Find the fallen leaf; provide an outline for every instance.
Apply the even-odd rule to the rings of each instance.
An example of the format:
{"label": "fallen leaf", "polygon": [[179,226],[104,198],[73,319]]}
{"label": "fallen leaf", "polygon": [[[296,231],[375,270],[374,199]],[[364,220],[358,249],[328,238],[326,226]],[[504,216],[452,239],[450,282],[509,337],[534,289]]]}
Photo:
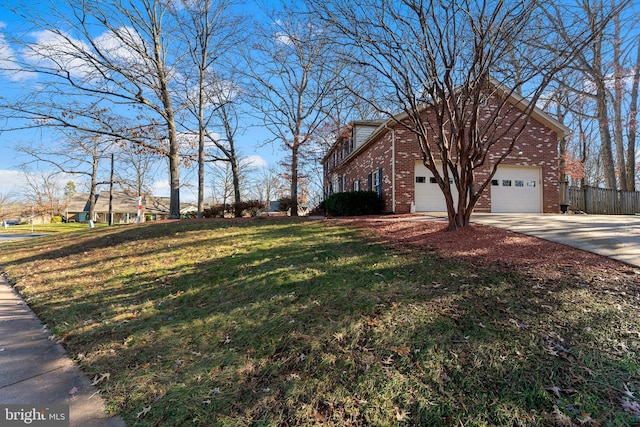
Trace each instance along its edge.
{"label": "fallen leaf", "polygon": [[554,406],[554,410],[551,414],[547,414],[544,416],[556,426],[571,427],[573,424],[571,418],[561,412],[557,406]]}
{"label": "fallen leaf", "polygon": [[640,404],[637,403],[639,402],[633,401],[629,401],[629,400],[625,398],[622,402],[622,407],[624,410],[633,414],[636,416],[640,416]]}
{"label": "fallen leaf", "polygon": [[514,319],[510,318],[509,321],[511,323],[512,323],[520,329],[524,329],[528,328],[528,325],[524,323],[518,321]]}
{"label": "fallen leaf", "polygon": [[69,394],[73,396],[74,395],[78,392],[78,388],[74,386],[68,393]]}
{"label": "fallen leaf", "polygon": [[589,368],[585,366],[584,366],[581,368],[591,376],[595,376],[595,373]]}
{"label": "fallen leaf", "polygon": [[394,363],[393,358],[393,356],[390,356],[388,357],[382,361],[382,364],[387,365],[392,365]]}
{"label": "fallen leaf", "polygon": [[103,373],[98,379],[98,375],[97,375],[93,378],[92,385],[94,385],[94,386],[105,380],[108,380],[110,377],[110,373]]}
{"label": "fallen leaf", "polygon": [[546,387],[545,390],[553,392],[560,400],[561,397],[560,392],[561,390],[562,389],[556,386],[552,386],[550,387]]}
{"label": "fallen leaf", "polygon": [[136,418],[139,418],[144,416],[151,411],[151,406],[146,406],[148,407],[144,407],[139,413],[138,411]]}
{"label": "fallen leaf", "polygon": [[405,356],[409,354],[410,354],[410,350],[407,346],[401,345],[403,346],[394,346],[390,347],[390,350],[396,353],[400,356]]}
{"label": "fallen leaf", "polygon": [[410,413],[404,410],[401,410],[397,407],[395,407],[395,419],[398,421],[402,421],[406,419]]}
{"label": "fallen leaf", "polygon": [[581,426],[590,427],[598,427],[601,425],[600,422],[590,417],[590,413],[582,413],[582,418],[578,418],[578,422],[579,421]]}
{"label": "fallen leaf", "polygon": [[624,388],[625,390],[624,394],[628,397],[633,399],[634,398],[635,398],[634,394],[629,389],[627,385],[628,384],[624,384]]}

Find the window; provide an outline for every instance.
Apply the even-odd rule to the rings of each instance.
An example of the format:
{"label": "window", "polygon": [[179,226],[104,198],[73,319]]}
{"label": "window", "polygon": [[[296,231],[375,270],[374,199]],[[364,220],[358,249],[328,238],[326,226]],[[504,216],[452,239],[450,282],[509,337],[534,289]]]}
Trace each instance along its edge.
{"label": "window", "polygon": [[353,191],[360,191],[360,180],[356,179],[353,183]]}
{"label": "window", "polygon": [[524,187],[524,182],[521,180],[515,180],[515,187]]}
{"label": "window", "polygon": [[528,187],[535,187],[536,185],[536,181],[528,181],[527,184]]}
{"label": "window", "polygon": [[382,197],[382,169],[379,169],[372,173],[371,178],[371,190],[377,193],[379,197]]}
{"label": "window", "polygon": [[426,177],[422,176],[416,176],[416,183],[426,183]]}
{"label": "window", "polygon": [[[437,184],[437,181],[435,177],[430,177],[429,180],[430,183],[433,184]],[[454,181],[452,177],[449,178],[449,182],[451,185]]]}
{"label": "window", "polygon": [[499,186],[499,181],[496,179],[492,179],[491,181],[491,185],[494,186]]}
{"label": "window", "polygon": [[502,180],[502,186],[509,187],[512,185],[512,181],[510,180]]}

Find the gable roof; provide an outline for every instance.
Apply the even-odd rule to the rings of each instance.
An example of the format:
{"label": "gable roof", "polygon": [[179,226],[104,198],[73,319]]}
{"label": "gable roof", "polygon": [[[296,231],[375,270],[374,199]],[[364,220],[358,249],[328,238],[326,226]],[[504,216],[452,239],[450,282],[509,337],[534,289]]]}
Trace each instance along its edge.
{"label": "gable roof", "polygon": [[[556,133],[559,140],[564,138],[571,134],[571,130],[538,107],[534,105],[524,97],[509,89],[506,86],[494,79],[491,79],[491,84],[501,96],[507,96],[507,101],[519,110],[523,112],[533,107],[530,117],[536,120]],[[354,149],[345,159],[345,161],[354,157],[365,148],[385,134],[400,121],[408,117],[407,113],[403,111],[386,120],[381,121],[379,125],[369,136],[364,143]],[[325,162],[333,150],[335,144],[323,158],[321,162]],[[421,112],[429,108],[429,105],[423,104],[420,110]],[[369,123],[374,123],[377,121],[359,122],[354,122],[354,124]]]}

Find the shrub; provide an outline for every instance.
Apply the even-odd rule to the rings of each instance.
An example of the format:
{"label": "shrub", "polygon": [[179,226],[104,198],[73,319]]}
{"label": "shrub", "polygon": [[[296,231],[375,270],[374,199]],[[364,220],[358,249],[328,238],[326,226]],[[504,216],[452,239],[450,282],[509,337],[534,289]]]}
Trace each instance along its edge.
{"label": "shrub", "polygon": [[242,216],[248,216],[255,217],[259,214],[261,210],[265,208],[266,204],[258,200],[250,200],[248,201],[243,201],[236,203],[234,207],[240,210]]}
{"label": "shrub", "polygon": [[236,209],[238,209],[241,216],[250,216],[254,217],[258,215],[261,209],[265,207],[264,203],[257,200],[250,200],[248,201],[243,201],[233,204],[218,204],[204,209],[203,214],[204,218],[222,218],[235,216]]}
{"label": "shrub", "polygon": [[53,216],[51,220],[51,223],[62,223],[62,216],[58,215],[54,216]]}
{"label": "shrub", "polygon": [[376,192],[370,191],[360,191],[356,192],[350,192],[334,193],[322,202],[319,206],[324,209],[328,214],[336,216],[351,216],[377,214],[381,213],[384,208],[384,200],[378,196]]}

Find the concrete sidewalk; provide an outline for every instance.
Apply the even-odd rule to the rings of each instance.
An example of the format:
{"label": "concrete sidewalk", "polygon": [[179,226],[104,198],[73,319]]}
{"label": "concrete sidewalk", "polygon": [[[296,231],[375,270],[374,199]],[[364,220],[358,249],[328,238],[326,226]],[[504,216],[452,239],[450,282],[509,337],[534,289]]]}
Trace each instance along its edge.
{"label": "concrete sidewalk", "polygon": [[80,370],[69,358],[61,346],[50,340],[41,322],[7,282],[0,274],[0,404],[20,404],[24,405],[43,404],[69,404],[70,426],[103,427],[125,427],[124,422],[118,417],[109,417],[105,412],[105,405],[97,390]]}

